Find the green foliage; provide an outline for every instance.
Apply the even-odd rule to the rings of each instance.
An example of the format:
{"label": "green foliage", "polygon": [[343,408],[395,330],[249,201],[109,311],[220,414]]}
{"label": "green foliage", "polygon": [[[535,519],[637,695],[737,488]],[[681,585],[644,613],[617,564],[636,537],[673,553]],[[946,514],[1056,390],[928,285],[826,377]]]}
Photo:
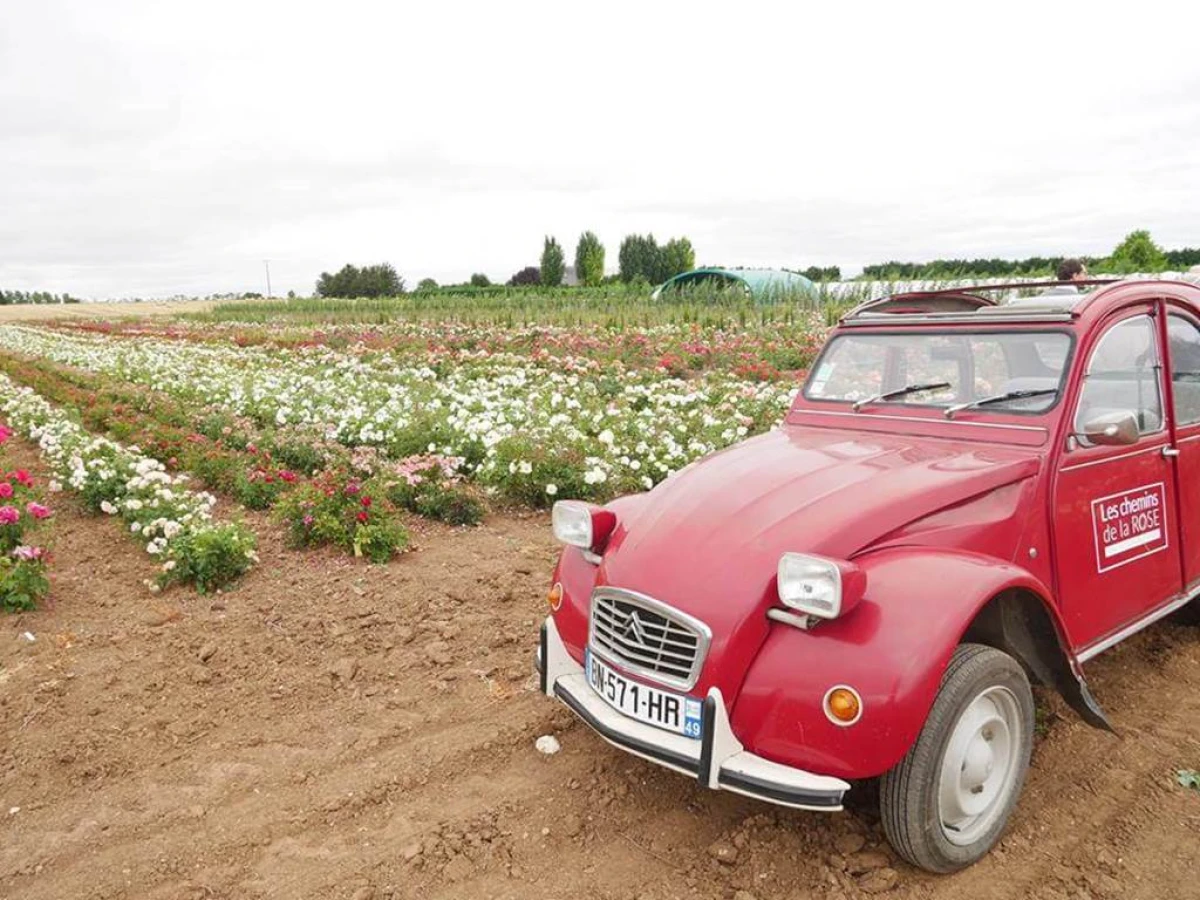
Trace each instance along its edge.
{"label": "green foliage", "polygon": [[[538,444],[523,436],[514,436],[501,441],[496,447],[496,463],[493,485],[505,500],[540,508],[550,506],[556,499],[563,498],[606,500],[615,494],[610,483],[588,484],[584,477],[585,468],[584,459],[575,451]],[[553,491],[548,491],[548,486],[553,486]]]}
{"label": "green foliage", "polygon": [[661,250],[661,267],[656,280],[661,283],[677,275],[695,268],[695,253],[690,241],[687,237],[670,240]]}
{"label": "green foliage", "polygon": [[672,277],[695,268],[695,254],[690,240],[685,237],[672,239],[660,247],[652,234],[644,235],[627,235],[619,248],[619,269],[621,279],[629,284],[641,278],[653,285],[661,284]]}
{"label": "green foliage", "polygon": [[50,584],[44,559],[18,560],[6,555],[0,558],[0,612],[19,612],[32,610],[49,593]]}
{"label": "green foliage", "polygon": [[1168,269],[1175,271],[1185,271],[1196,265],[1200,265],[1200,248],[1184,248],[1179,250],[1165,251],[1166,260]]}
{"label": "green foliage", "polygon": [[186,460],[186,466],[190,473],[200,480],[207,489],[226,492],[232,491],[242,473],[240,460],[225,453],[209,451],[189,454]]}
{"label": "green foliage", "polygon": [[225,587],[235,581],[250,568],[257,559],[255,551],[256,539],[252,531],[240,523],[228,523],[199,529],[181,534],[170,543],[160,581],[163,586],[177,582],[184,583],[193,582],[202,594]]}
{"label": "green foliage", "polygon": [[273,460],[290,469],[310,475],[324,468],[328,461],[325,453],[311,443],[297,439],[277,439],[270,442],[270,454]]}
{"label": "green foliage", "polygon": [[840,267],[836,266],[824,267],[810,266],[801,272],[805,277],[814,282],[836,282],[841,280],[841,274]]}
{"label": "green foliage", "polygon": [[446,475],[439,457],[417,457],[400,463],[401,474],[386,485],[386,497],[395,505],[425,517],[457,525],[475,525],[482,521],[485,511],[483,504],[456,478]]}
{"label": "green foliage", "polygon": [[438,284],[435,279],[426,277],[420,280],[417,286],[417,291],[430,291],[438,289]]}
{"label": "green foliage", "polygon": [[1200,772],[1189,769],[1177,770],[1176,777],[1178,782],[1181,786],[1195,790],[1200,791]]}
{"label": "green foliage", "polygon": [[586,231],[580,236],[575,253],[575,264],[576,274],[580,284],[591,287],[600,285],[604,280],[605,249],[597,236],[592,231]]}
{"label": "green foliage", "polygon": [[474,287],[489,287],[491,282],[487,275],[483,273],[475,273],[470,276],[469,284]]}
{"label": "green foliage", "polygon": [[317,295],[324,298],[389,297],[398,296],[404,292],[404,281],[390,264],[382,263],[361,268],[348,264],[335,274],[322,273],[317,282],[316,291]]}
{"label": "green foliage", "polygon": [[351,546],[355,556],[365,556],[371,563],[382,564],[387,562],[408,544],[408,534],[405,528],[395,520],[383,518],[364,524],[357,525],[354,531]]}
{"label": "green foliage", "polygon": [[550,287],[556,287],[561,286],[565,272],[565,258],[563,250],[554,237],[546,236],[540,262],[540,276],[542,285]]}
{"label": "green foliage", "polygon": [[1153,240],[1148,230],[1137,230],[1130,233],[1115,249],[1104,265],[1104,269],[1117,273],[1152,273],[1164,271],[1167,266],[1167,258],[1161,249]]}
{"label": "green foliage", "polygon": [[631,282],[640,277],[651,283],[659,283],[656,278],[658,271],[658,246],[652,234],[645,236],[635,234],[624,237],[619,249],[618,258],[620,279],[625,282]]}
{"label": "green foliage", "polygon": [[541,274],[539,269],[533,266],[529,266],[520,270],[511,277],[507,283],[508,286],[537,285],[541,284]]}
{"label": "green foliage", "polygon": [[28,304],[43,305],[49,304],[80,303],[79,299],[66,294],[57,295],[47,292],[39,291],[31,292],[12,290],[0,290],[0,305],[24,305]]}

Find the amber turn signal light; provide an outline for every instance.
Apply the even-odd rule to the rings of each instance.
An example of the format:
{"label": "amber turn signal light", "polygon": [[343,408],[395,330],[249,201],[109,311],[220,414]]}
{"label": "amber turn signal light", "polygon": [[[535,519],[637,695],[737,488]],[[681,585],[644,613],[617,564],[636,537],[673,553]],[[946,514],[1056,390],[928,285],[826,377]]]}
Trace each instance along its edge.
{"label": "amber turn signal light", "polygon": [[848,686],[838,686],[831,689],[824,698],[824,709],[827,716],[833,723],[842,726],[854,725],[862,715],[862,703],[858,693]]}
{"label": "amber turn signal light", "polygon": [[547,598],[551,611],[557,611],[561,606],[564,593],[561,583],[555,583],[549,592]]}

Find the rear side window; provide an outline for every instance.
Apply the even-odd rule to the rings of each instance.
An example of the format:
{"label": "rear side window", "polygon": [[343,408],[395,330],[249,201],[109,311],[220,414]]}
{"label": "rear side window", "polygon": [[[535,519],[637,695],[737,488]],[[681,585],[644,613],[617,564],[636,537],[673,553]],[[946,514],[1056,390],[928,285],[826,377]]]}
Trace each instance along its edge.
{"label": "rear side window", "polygon": [[1111,327],[1094,349],[1086,370],[1084,386],[1075,418],[1075,432],[1082,433],[1089,421],[1108,414],[1131,412],[1136,415],[1141,435],[1160,431],[1164,423],[1159,377],[1160,363],[1153,322],[1149,316],[1138,316],[1123,321]]}
{"label": "rear side window", "polygon": [[1170,314],[1168,318],[1168,349],[1170,360],[1173,392],[1177,425],[1185,425],[1200,422],[1200,328],[1193,321],[1178,314]]}

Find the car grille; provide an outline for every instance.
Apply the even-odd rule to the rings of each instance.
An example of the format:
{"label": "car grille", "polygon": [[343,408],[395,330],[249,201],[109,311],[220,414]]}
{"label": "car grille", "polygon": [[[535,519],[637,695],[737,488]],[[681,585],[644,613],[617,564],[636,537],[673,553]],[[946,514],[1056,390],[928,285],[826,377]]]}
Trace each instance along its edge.
{"label": "car grille", "polygon": [[600,588],[593,593],[590,635],[592,648],[600,656],[618,665],[661,682],[688,690],[696,683],[710,640],[709,630],[703,623],[648,597],[617,589]]}

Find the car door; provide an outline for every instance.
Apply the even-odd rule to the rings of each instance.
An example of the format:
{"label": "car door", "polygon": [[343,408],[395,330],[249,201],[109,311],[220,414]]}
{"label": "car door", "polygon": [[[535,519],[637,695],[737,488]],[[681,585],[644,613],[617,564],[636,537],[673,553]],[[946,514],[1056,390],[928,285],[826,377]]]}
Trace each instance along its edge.
{"label": "car door", "polygon": [[[1109,323],[1092,348],[1070,410],[1074,434],[1060,458],[1054,486],[1054,524],[1057,588],[1065,625],[1076,648],[1095,647],[1179,594],[1182,588],[1176,502],[1174,452],[1163,399],[1161,349],[1153,306],[1144,305],[1121,313],[1118,319]],[[1088,422],[1124,412],[1134,413],[1138,425],[1135,443],[1116,446],[1093,445],[1082,435]]]}
{"label": "car door", "polygon": [[1181,517],[1181,550],[1183,558],[1184,580],[1190,590],[1200,586],[1200,320],[1189,310],[1170,308],[1167,318],[1167,366],[1173,399],[1176,444],[1179,454],[1176,460],[1179,484],[1179,501],[1181,509],[1193,513]]}

